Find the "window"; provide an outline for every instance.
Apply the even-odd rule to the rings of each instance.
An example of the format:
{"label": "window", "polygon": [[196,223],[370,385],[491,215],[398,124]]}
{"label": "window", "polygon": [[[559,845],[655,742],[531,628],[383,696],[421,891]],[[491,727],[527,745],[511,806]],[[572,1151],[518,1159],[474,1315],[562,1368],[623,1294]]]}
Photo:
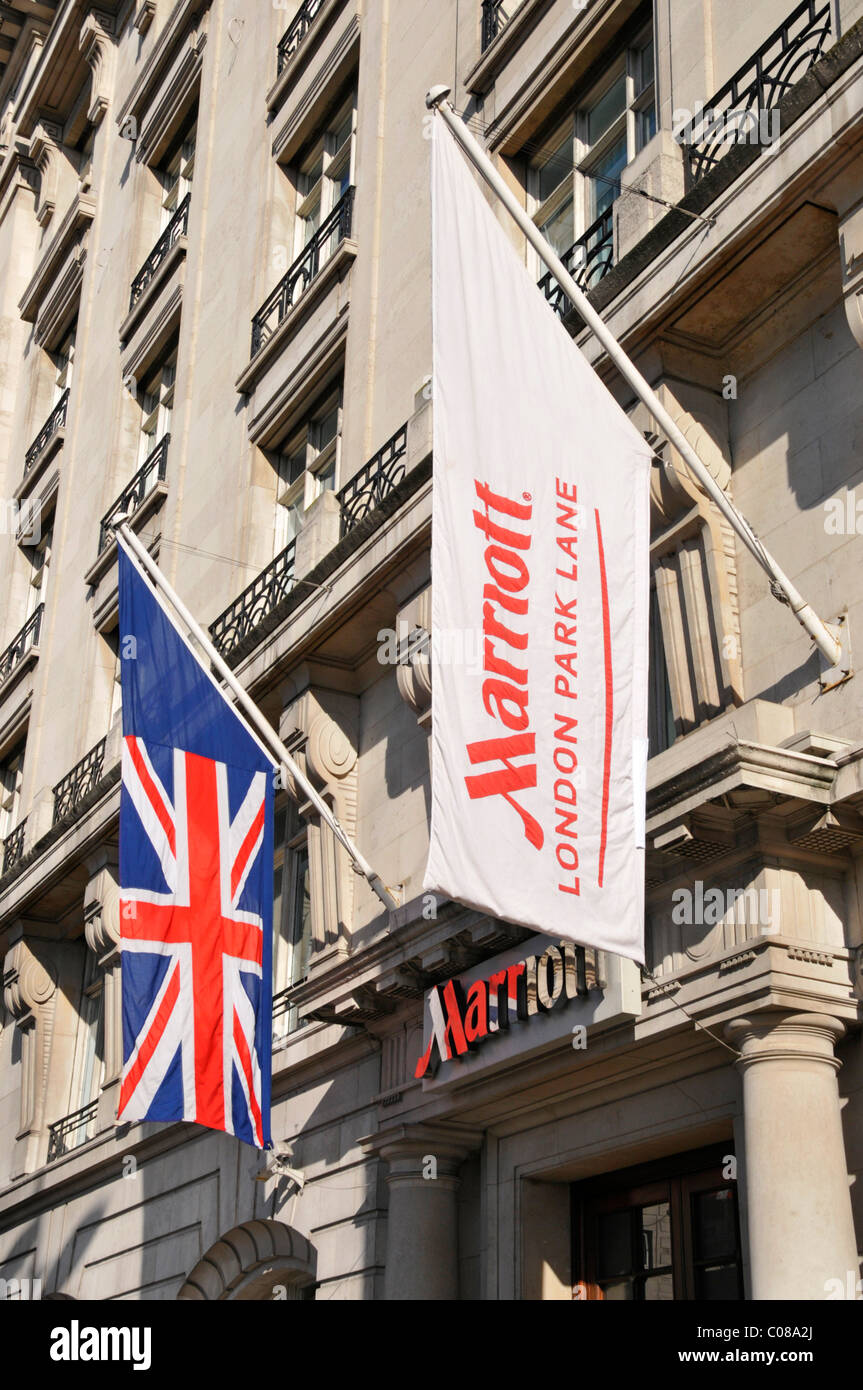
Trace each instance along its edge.
{"label": "window", "polygon": [[[142,466],[161,440],[169,433],[173,404],[177,353],[176,346],[169,355],[151,374],[143,383],[139,398],[142,414],[141,420],[138,465]],[[152,483],[157,482],[157,472],[153,469]]]}
{"label": "window", "polygon": [[[276,806],[275,820],[273,986],[274,996],[303,980],[308,972],[312,941],[310,902],[309,858],[306,829],[292,799],[286,797]],[[274,1009],[274,1041],[281,1040],[298,1027],[297,1008],[277,1005]]]}
{"label": "window", "polygon": [[49,526],[43,532],[38,542],[26,548],[30,566],[27,607],[27,618],[31,617],[38,607],[46,602],[48,573],[50,564],[53,536],[53,526]]}
{"label": "window", "polygon": [[656,132],[656,109],[652,29],[648,26],[613,63],[533,157],[529,172],[529,190],[534,206],[534,221],[561,256],[608,211],[620,192],[620,173]]}
{"label": "window", "polygon": [[193,123],[175,146],[173,154],[168,157],[161,170],[157,171],[162,187],[161,216],[160,229],[164,230],[191,189],[194,171],[196,132],[196,124]]}
{"label": "window", "polygon": [[573,1266],[576,1297],[613,1301],[738,1300],[743,1297],[736,1184],[723,1176],[730,1144],[723,1150],[703,1151],[576,1185],[573,1189]]}
{"label": "window", "polygon": [[13,749],[0,763],[0,844],[16,828],[19,818],[21,789],[25,746],[23,741]]}
{"label": "window", "polygon": [[[78,1027],[72,1076],[71,1111],[75,1112],[97,1100],[103,1079],[104,1059],[104,1034],[102,976],[94,953],[85,948]],[[77,1136],[77,1142],[82,1142],[91,1135],[85,1129]]]}
{"label": "window", "polygon": [[341,429],[342,394],[340,386],[319,402],[297,432],[289,436],[276,462],[278,475],[274,554],[279,554],[296,536],[304,524],[306,510],[322,492],[335,488],[340,449]]}
{"label": "window", "polygon": [[[307,149],[298,166],[297,185],[297,216],[294,256],[299,256],[354,183],[354,147],[356,120],[356,94],[329,120],[326,129],[313,145]],[[336,228],[326,246],[321,248],[321,261],[333,253],[341,238]]]}
{"label": "window", "polygon": [[52,407],[57,405],[64,394],[71,386],[75,348],[76,326],[74,324],[55,352],[51,354],[55,370],[52,403]]}
{"label": "window", "polygon": [[119,625],[111,630],[102,634],[109,653],[109,662],[108,669],[111,676],[111,684],[108,729],[112,727],[122,708],[121,663],[119,645]]}
{"label": "window", "polygon": [[676,728],[663,640],[661,617],[655,575],[651,575],[649,618],[649,678],[648,723],[649,756],[654,756],[672,745],[676,737]]}

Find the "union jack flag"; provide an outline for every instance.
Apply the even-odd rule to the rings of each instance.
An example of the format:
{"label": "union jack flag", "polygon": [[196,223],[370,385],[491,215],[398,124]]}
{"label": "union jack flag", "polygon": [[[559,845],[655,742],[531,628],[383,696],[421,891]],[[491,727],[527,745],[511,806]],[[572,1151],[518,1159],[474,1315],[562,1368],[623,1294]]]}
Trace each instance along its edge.
{"label": "union jack flag", "polygon": [[271,980],[273,783],[271,761],[192,650],[122,545],[120,551],[120,630],[124,725],[120,835],[121,923],[124,1065],[118,1116],[120,1120],[187,1120],[230,1133],[261,1148],[270,1145]]}

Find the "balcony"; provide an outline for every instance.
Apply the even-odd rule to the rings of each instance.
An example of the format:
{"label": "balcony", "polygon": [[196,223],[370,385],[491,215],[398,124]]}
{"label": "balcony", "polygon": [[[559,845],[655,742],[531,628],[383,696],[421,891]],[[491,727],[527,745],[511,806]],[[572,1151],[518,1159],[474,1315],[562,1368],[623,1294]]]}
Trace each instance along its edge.
{"label": "balcony", "polygon": [[405,476],[407,444],[407,424],[405,424],[351,480],[337,494],[342,507],[341,530],[342,537],[350,531],[371,512],[377,509],[385,499]]}
{"label": "balcony", "polygon": [[94,1101],[49,1126],[49,1144],[47,1158],[49,1164],[68,1153],[94,1136],[96,1132],[98,1101]]}
{"label": "balcony", "polygon": [[25,454],[25,474],[29,473],[43,454],[49,441],[66,425],[67,409],[70,392],[68,387],[54,408]]}
{"label": "balcony", "polygon": [[168,450],[171,436],[167,433],[157,444],[133,478],[101,520],[98,552],[100,556],[107,550],[113,538],[112,523],[120,515],[133,516],[154,492],[158,484],[165,484]]}
{"label": "balcony", "polygon": [[38,654],[38,650],[41,628],[44,612],[44,604],[40,604],[8,646],[0,655],[0,688],[8,680],[13,673],[22,669],[26,659],[30,656],[35,659]]}
{"label": "balcony", "polygon": [[259,310],[252,319],[251,354],[252,360],[271,338],[288,313],[299,300],[341,243],[351,237],[355,188],[350,187]]}
{"label": "balcony", "polygon": [[512,17],[514,12],[519,6],[520,0],[483,0],[482,9],[482,23],[481,48],[483,53],[488,49]]}
{"label": "balcony", "polygon": [[[691,181],[696,183],[712,170],[734,144],[770,144],[778,133],[779,113],[775,108],[822,55],[831,30],[830,4],[819,5],[816,0],[804,0],[691,121],[676,133],[677,140],[685,146]],[[773,110],[775,114],[775,125],[769,115]]]}
{"label": "balcony", "polygon": [[149,256],[132,282],[129,308],[131,312],[155,277],[157,272],[174,246],[186,233],[187,229],[191,194],[189,192],[180,204]]}
{"label": "balcony", "polygon": [[325,0],[304,0],[292,23],[278,44],[277,53],[277,75],[280,76],[298,50],[316,17],[325,4]]}
{"label": "balcony", "polygon": [[292,590],[294,581],[295,541],[291,542],[214,622],[209,629],[214,645],[224,658],[237,647]]}
{"label": "balcony", "polygon": [[0,872],[4,875],[21,861],[24,851],[26,817],[16,827],[2,842],[2,866]]}
{"label": "balcony", "polygon": [[[579,288],[586,292],[596,286],[612,266],[614,249],[613,238],[613,204],[598,218],[561,258],[565,267],[573,276]],[[549,270],[537,284],[560,318],[565,318],[571,306],[562,288]]]}
{"label": "balcony", "polygon": [[107,739],[103,737],[53,789],[53,826],[57,824],[73,814],[87,796],[96,786],[103,776]]}

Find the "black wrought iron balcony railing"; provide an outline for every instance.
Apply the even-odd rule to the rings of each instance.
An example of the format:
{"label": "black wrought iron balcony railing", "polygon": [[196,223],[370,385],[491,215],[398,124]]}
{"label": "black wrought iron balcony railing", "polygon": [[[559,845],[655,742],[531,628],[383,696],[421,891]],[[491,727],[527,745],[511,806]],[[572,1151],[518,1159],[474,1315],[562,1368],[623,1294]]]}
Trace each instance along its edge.
{"label": "black wrought iron balcony railing", "polygon": [[251,357],[255,356],[271,336],[291,308],[299,299],[341,242],[351,236],[355,187],[348,188],[342,198],[253,318],[252,322]]}
{"label": "black wrought iron balcony railing", "polygon": [[25,657],[30,650],[38,646],[44,612],[44,604],[40,604],[0,656],[0,686]]}
{"label": "black wrought iron balcony railing", "polygon": [[132,282],[129,309],[133,308],[152,280],[168,253],[178,240],[187,230],[191,194],[187,193],[153,248],[149,256]]}
{"label": "black wrought iron balcony railing", "polygon": [[68,402],[71,389],[67,388],[43,425],[39,433],[27,450],[25,456],[25,474],[31,469],[49,441],[66,423]]}
{"label": "black wrought iron balcony railing", "polygon": [[692,182],[698,182],[736,143],[769,144],[779,137],[779,113],[776,109],[783,98],[822,55],[831,30],[831,6],[817,0],[804,0],[729,80],[675,137],[686,147]]}
{"label": "black wrought iron balcony railing", "polygon": [[15,828],[2,842],[2,871],[3,875],[20,862],[23,856],[26,824],[26,817]]}
{"label": "black wrought iron balcony railing", "polygon": [[[612,266],[614,250],[613,239],[613,206],[609,206],[561,258],[565,267],[572,275],[580,289],[587,292],[599,282]],[[539,281],[539,285],[555,312],[564,318],[570,307],[569,300],[549,270]]]}
{"label": "black wrought iron balcony railing", "polygon": [[513,13],[518,7],[520,0],[483,0],[482,9],[482,28],[481,47],[483,54],[511,19]]}
{"label": "black wrought iron balcony railing", "polygon": [[56,824],[75,811],[82,801],[99,782],[103,776],[107,738],[102,738],[53,789],[54,806],[53,811],[53,824]]}
{"label": "black wrought iron balcony railing", "polygon": [[95,1135],[98,1106],[98,1101],[93,1101],[58,1121],[49,1125],[49,1141],[47,1162],[51,1163],[69,1152]]}
{"label": "black wrought iron balcony railing", "polygon": [[112,522],[120,515],[132,515],[159,481],[164,483],[166,476],[168,451],[171,435],[165,434],[149,455],[144,463],[101,520],[98,553],[102,554],[112,539]]}
{"label": "black wrought iron balcony railing", "polygon": [[288,29],[279,42],[277,50],[277,74],[279,77],[301,45],[315,18],[324,5],[325,0],[304,0]]}
{"label": "black wrought iron balcony railing", "polygon": [[354,528],[363,518],[378,507],[405,475],[405,457],[407,449],[407,425],[404,425],[337,494],[342,510],[341,530],[343,536]]}
{"label": "black wrought iron balcony railing", "polygon": [[292,589],[294,584],[295,540],[291,542],[210,626],[210,635],[217,650],[224,657],[249,635]]}

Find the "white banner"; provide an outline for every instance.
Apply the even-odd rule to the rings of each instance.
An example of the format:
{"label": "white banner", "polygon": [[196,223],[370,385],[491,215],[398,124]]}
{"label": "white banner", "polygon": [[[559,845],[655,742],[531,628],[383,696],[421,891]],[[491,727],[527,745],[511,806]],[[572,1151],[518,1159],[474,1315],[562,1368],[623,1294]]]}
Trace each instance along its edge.
{"label": "white banner", "polygon": [[649,447],[579,352],[510,244],[449,131],[438,118],[433,122],[434,478],[432,562],[433,694],[431,843],[424,887],[496,916],[643,962],[644,831],[649,587]]}

